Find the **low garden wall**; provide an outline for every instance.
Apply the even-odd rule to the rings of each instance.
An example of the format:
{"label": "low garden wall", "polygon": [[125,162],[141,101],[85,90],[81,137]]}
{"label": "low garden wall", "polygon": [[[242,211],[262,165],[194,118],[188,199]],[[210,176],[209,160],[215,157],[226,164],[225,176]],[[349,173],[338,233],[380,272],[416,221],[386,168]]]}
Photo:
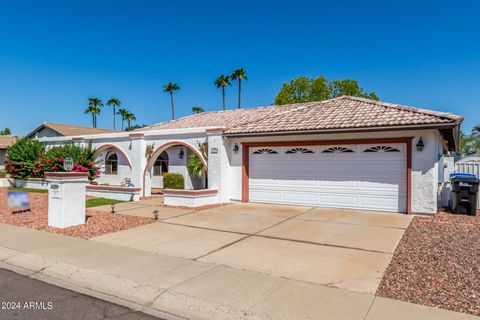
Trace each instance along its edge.
{"label": "low garden wall", "polygon": [[11,185],[10,181],[8,180],[10,179],[4,178],[0,178],[0,187],[10,187]]}
{"label": "low garden wall", "polygon": [[48,183],[44,180],[46,179],[38,178],[31,178],[25,180],[15,179],[13,185],[18,188],[24,188],[43,189],[48,189]]}
{"label": "low garden wall", "polygon": [[86,192],[87,196],[103,198],[126,201],[140,201],[140,194],[141,188],[133,188],[117,186],[97,185],[87,185]]}
{"label": "low garden wall", "polygon": [[164,205],[176,206],[195,207],[199,207],[218,203],[218,190],[214,189],[192,190],[165,189],[164,189],[163,191],[164,201]]}

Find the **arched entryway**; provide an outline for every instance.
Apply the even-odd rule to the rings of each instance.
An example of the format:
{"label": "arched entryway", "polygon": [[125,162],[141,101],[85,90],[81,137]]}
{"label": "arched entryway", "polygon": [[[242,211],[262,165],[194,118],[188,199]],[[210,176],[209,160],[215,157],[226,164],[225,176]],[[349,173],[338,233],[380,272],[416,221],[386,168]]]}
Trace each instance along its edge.
{"label": "arched entryway", "polygon": [[179,141],[172,141],[161,146],[152,153],[149,157],[144,172],[144,179],[143,192],[144,196],[148,196],[152,194],[152,190],[159,190],[163,189],[163,176],[166,172],[170,172],[182,174],[184,176],[186,189],[201,189],[206,187],[206,174],[200,177],[191,175],[188,171],[187,164],[189,159],[193,154],[199,157],[206,169],[207,167],[207,163],[203,155],[193,146],[187,143]]}
{"label": "arched entryway", "polygon": [[132,172],[130,160],[125,152],[117,146],[109,144],[107,144],[98,148],[95,152],[95,158],[100,170],[100,174],[96,181],[100,184],[119,186],[132,179]]}

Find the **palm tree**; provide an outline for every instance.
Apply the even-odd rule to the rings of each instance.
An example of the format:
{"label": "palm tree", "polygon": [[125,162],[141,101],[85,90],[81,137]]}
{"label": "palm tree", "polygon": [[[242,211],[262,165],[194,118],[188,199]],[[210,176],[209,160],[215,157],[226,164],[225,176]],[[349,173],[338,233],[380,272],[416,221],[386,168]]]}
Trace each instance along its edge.
{"label": "palm tree", "polygon": [[126,117],[127,122],[128,124],[128,128],[131,128],[131,121],[135,121],[136,119],[135,115],[132,113],[128,112],[127,116]]}
{"label": "palm tree", "polygon": [[90,113],[92,116],[92,125],[95,129],[97,125],[97,118],[96,118],[99,113],[100,115],[101,110],[100,108],[92,105],[89,105],[85,111],[85,115],[86,114]]}
{"label": "palm tree", "polygon": [[85,113],[90,113],[92,114],[93,122],[93,127],[96,128],[97,126],[97,115],[101,113],[101,109],[100,108],[104,106],[104,105],[101,100],[102,99],[96,98],[88,98],[88,107]]}
{"label": "palm tree", "polygon": [[121,106],[121,102],[119,99],[115,98],[112,98],[108,100],[107,105],[113,107],[113,130],[116,131],[116,107],[120,107]]}
{"label": "palm tree", "polygon": [[194,106],[196,107],[192,107],[192,112],[196,114],[198,114],[206,111],[201,107],[199,106]]}
{"label": "palm tree", "polygon": [[242,108],[241,107],[241,81],[244,80],[248,80],[248,78],[246,74],[246,70],[242,68],[234,70],[234,71],[230,76],[232,80],[237,80],[238,82],[238,109]]}
{"label": "palm tree", "polygon": [[130,112],[128,110],[124,109],[119,109],[117,113],[117,114],[121,115],[122,121],[121,126],[123,132],[124,130],[124,122],[127,118],[127,117]]}
{"label": "palm tree", "polygon": [[223,108],[224,112],[226,108],[225,95],[225,87],[227,86],[231,86],[230,77],[228,76],[220,75],[214,82],[217,88],[222,88],[223,106]]}
{"label": "palm tree", "polygon": [[171,101],[172,116],[172,120],[176,119],[175,118],[174,111],[174,103],[173,92],[179,90],[180,88],[180,86],[178,84],[169,82],[168,84],[164,85],[163,90],[163,92],[168,92],[170,93]]}

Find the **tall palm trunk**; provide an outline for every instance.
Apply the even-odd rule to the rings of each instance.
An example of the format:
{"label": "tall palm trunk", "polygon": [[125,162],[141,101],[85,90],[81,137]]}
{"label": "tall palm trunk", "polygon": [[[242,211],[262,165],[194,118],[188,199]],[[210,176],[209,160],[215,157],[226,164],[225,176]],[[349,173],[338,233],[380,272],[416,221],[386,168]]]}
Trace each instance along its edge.
{"label": "tall palm trunk", "polygon": [[129,120],[127,120],[128,126],[129,129],[131,126],[131,121]]}
{"label": "tall palm trunk", "polygon": [[116,109],[114,105],[113,107],[113,128],[115,132],[116,130]]}
{"label": "tall palm trunk", "polygon": [[172,116],[172,120],[176,119],[175,118],[174,109],[174,103],[173,92],[170,92],[171,98],[171,102]]}
{"label": "tall palm trunk", "polygon": [[222,90],[223,106],[223,111],[227,110],[226,109],[225,93],[225,88],[226,87],[222,86]]}
{"label": "tall palm trunk", "polygon": [[92,125],[95,129],[95,115],[96,114],[92,113]]}
{"label": "tall palm trunk", "polygon": [[124,120],[125,120],[122,116],[122,121],[121,126],[123,132],[124,130]]}
{"label": "tall palm trunk", "polygon": [[241,107],[241,81],[242,80],[238,79],[238,109],[242,108]]}

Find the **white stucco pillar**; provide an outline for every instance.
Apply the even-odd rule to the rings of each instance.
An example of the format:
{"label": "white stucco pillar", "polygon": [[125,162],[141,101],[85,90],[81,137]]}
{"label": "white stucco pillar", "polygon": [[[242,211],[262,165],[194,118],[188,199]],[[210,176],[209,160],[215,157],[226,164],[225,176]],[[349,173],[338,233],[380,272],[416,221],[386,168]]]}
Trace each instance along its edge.
{"label": "white stucco pillar", "polygon": [[225,142],[223,138],[223,127],[218,129],[207,129],[208,153],[208,189],[218,189],[218,197],[220,202],[226,202],[230,201],[229,188],[228,180],[229,176],[228,156]]}
{"label": "white stucco pillar", "polygon": [[88,180],[89,173],[65,172],[47,172],[45,176],[48,186],[48,226],[59,228],[65,228],[85,223],[85,218],[86,184]]}
{"label": "white stucco pillar", "polygon": [[[133,133],[129,135],[130,139],[130,148],[131,171],[131,180],[135,187],[143,188],[144,176],[144,170],[146,165],[145,148],[145,142],[143,133]],[[143,193],[140,194],[143,195]]]}

